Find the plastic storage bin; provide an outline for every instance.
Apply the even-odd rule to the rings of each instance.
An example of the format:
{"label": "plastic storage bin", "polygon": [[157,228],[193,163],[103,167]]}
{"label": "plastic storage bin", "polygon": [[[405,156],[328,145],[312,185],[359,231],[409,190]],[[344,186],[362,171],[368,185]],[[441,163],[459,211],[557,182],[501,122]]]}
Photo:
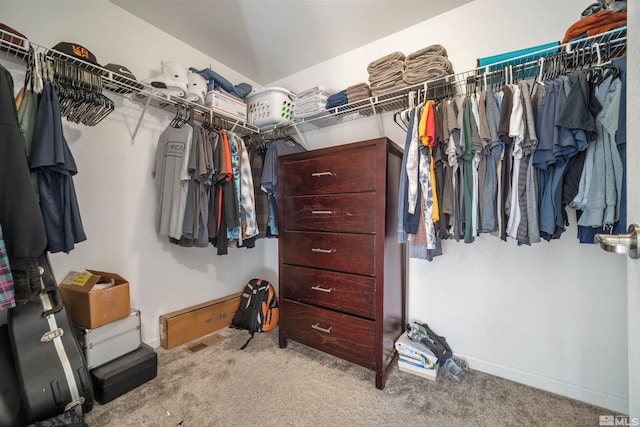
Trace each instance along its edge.
{"label": "plastic storage bin", "polygon": [[295,104],[296,95],[286,89],[278,87],[270,87],[251,94],[246,97],[247,104],[248,122],[260,128],[261,127],[289,122],[293,116],[293,111]]}

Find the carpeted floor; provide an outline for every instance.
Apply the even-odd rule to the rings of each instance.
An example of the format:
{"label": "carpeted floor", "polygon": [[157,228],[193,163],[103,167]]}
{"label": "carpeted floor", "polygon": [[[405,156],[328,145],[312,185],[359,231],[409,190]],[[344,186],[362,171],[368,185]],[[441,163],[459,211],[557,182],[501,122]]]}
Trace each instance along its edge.
{"label": "carpeted floor", "polygon": [[158,349],[158,374],[155,379],[104,405],[97,404],[85,418],[90,427],[111,426],[181,426],[185,427],[226,426],[492,426],[599,426],[599,416],[610,411],[472,370],[460,384],[441,375],[435,382],[401,372],[393,365],[384,391],[374,388],[374,372],[291,341],[286,349],[279,349],[277,331],[257,334],[245,350],[238,350],[248,337],[248,331],[225,329],[216,333],[225,337],[222,341],[195,353],[186,352],[186,345],[172,350]]}

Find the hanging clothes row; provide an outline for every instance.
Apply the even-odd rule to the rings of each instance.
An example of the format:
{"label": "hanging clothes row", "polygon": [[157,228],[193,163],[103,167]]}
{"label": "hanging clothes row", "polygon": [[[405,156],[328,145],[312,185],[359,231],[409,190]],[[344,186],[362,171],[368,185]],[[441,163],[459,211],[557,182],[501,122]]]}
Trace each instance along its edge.
{"label": "hanging clothes row", "polygon": [[74,185],[73,178],[78,173],[78,169],[63,132],[61,106],[57,85],[47,61],[31,52],[29,56],[24,85],[16,98],[16,108],[20,127],[23,137],[23,148],[32,176],[33,186],[37,194],[46,230],[48,251],[52,253],[61,252],[69,253],[76,244],[87,239],[82,222]]}
{"label": "hanging clothes row", "polygon": [[260,226],[260,232],[259,237],[277,237],[278,233],[278,203],[277,199],[278,187],[278,158],[283,155],[307,150],[290,135],[293,130],[288,127],[277,127],[269,132],[245,137],[250,157],[251,168],[254,175],[254,183],[256,190],[256,210]]}
{"label": "hanging clothes row", "polygon": [[160,136],[156,151],[156,159],[153,173],[157,192],[156,230],[159,235],[168,236],[170,242],[183,246],[208,247],[210,243],[217,248],[218,255],[228,254],[228,246],[253,248],[257,238],[277,235],[277,225],[268,192],[260,182],[277,182],[277,160],[272,159],[273,148],[280,145],[275,143],[264,146],[257,144],[248,144],[235,133],[222,130],[206,120],[202,125],[194,121],[192,112],[178,109],[176,116]]}
{"label": "hanging clothes row", "polygon": [[430,259],[442,253],[441,241],[450,237],[470,244],[481,233],[491,233],[503,240],[515,239],[520,246],[560,238],[570,221],[567,208],[575,208],[579,242],[592,243],[595,233],[620,233],[626,229],[625,171],[626,115],[624,108],[626,57],[620,57],[607,64],[597,63],[578,69],[563,67],[541,70],[534,79],[507,81],[499,87],[474,86],[465,93],[437,100],[428,100],[409,110],[398,207],[398,242],[409,243],[410,257]]}

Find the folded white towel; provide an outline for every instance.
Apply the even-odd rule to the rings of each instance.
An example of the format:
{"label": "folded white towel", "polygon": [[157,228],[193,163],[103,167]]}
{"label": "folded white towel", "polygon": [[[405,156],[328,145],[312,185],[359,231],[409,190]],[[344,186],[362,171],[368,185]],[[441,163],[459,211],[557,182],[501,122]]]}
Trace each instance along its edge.
{"label": "folded white towel", "polygon": [[303,91],[297,94],[297,97],[300,98],[320,93],[325,93],[327,89],[323,86],[319,85],[319,86],[314,87]]}
{"label": "folded white towel", "polygon": [[298,99],[296,103],[296,108],[303,106],[307,104],[314,104],[323,102],[326,103],[328,99],[328,96],[324,95],[316,95],[316,96],[301,98],[303,99]]}

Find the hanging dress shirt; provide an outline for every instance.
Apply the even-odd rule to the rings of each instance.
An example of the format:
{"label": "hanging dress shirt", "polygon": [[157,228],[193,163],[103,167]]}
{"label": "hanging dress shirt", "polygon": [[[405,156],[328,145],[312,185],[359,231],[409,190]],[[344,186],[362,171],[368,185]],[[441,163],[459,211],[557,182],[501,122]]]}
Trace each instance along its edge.
{"label": "hanging dress shirt", "polygon": [[48,249],[51,253],[62,252],[68,253],[74,248],[74,244],[86,240],[86,236],[83,228],[73,180],[78,171],[73,157],[63,133],[61,118],[60,107],[57,94],[51,82],[45,81],[37,112],[31,151],[31,170],[36,172],[40,199],[40,205],[46,229],[48,244]]}

